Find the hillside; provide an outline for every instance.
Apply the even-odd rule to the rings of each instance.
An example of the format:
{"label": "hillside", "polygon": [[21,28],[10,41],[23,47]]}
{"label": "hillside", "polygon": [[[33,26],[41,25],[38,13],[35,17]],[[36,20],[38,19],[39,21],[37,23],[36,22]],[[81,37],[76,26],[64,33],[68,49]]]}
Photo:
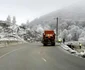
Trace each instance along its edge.
{"label": "hillside", "polygon": [[[76,3],[72,5],[56,11],[50,13],[46,15],[42,16],[39,18],[37,18],[28,25],[28,27],[32,28],[30,29],[35,29],[36,32],[36,28],[37,28],[41,27],[44,31],[46,27],[46,29],[51,29],[55,30],[56,26],[56,20],[53,18],[59,17],[59,38],[66,38],[67,41],[74,40],[84,40],[85,36],[84,32],[85,34],[85,27],[84,29],[85,25],[85,1],[81,1],[78,3]],[[42,32],[43,34],[43,31]]]}

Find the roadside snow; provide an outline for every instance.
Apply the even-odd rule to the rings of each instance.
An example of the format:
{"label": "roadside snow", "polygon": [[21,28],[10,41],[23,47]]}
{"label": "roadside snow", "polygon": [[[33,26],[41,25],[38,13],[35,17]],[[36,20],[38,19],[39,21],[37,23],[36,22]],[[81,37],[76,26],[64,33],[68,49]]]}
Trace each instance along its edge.
{"label": "roadside snow", "polygon": [[82,53],[81,51],[80,53],[75,50],[74,50],[70,48],[65,44],[61,44],[61,47],[65,50],[71,52],[69,53],[74,53],[74,55],[81,56],[81,57],[85,57],[85,49]]}
{"label": "roadside snow", "polygon": [[76,53],[76,55],[83,57],[85,56],[85,49],[84,52]]}
{"label": "roadside snow", "polygon": [[69,51],[71,53],[77,53],[75,52],[77,51],[73,50],[66,45],[65,44],[61,44],[61,47],[67,51]]}

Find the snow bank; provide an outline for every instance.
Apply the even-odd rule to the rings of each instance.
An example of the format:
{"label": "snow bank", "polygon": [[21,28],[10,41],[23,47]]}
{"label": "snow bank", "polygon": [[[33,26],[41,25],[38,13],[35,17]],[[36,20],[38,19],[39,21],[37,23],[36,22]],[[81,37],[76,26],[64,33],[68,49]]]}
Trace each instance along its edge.
{"label": "snow bank", "polygon": [[85,50],[81,52],[80,53],[75,50],[74,50],[70,48],[65,44],[61,44],[61,47],[65,50],[71,52],[69,53],[74,53],[74,55],[80,56],[85,58]]}
{"label": "snow bank", "polygon": [[66,50],[70,52],[71,53],[77,53],[75,52],[77,51],[73,50],[66,45],[65,44],[61,44],[61,47]]}
{"label": "snow bank", "polygon": [[85,49],[84,51],[79,53],[77,51],[76,55],[79,56],[84,57],[85,59]]}

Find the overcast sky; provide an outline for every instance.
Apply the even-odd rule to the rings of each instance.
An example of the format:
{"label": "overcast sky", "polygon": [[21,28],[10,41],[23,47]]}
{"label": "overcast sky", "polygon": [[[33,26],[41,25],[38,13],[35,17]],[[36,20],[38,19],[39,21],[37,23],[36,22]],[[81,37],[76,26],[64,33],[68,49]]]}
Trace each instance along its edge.
{"label": "overcast sky", "polygon": [[11,17],[16,16],[17,22],[17,24],[20,24],[24,22],[25,24],[26,20],[32,21],[34,18],[39,17],[43,15],[47,14],[51,12],[62,8],[70,5],[79,1],[80,0],[0,0],[0,20],[5,20],[9,14]]}

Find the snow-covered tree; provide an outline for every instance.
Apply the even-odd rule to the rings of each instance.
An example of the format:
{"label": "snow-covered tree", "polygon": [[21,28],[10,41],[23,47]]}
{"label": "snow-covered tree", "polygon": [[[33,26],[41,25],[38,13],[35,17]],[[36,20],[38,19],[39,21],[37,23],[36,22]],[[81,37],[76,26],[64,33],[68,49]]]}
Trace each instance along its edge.
{"label": "snow-covered tree", "polygon": [[27,26],[25,25],[27,24],[22,23],[20,26],[20,28],[23,28],[25,30]]}
{"label": "snow-covered tree", "polygon": [[65,29],[59,34],[59,38],[67,40],[68,31]]}
{"label": "snow-covered tree", "polygon": [[68,25],[67,22],[62,22],[64,23],[59,24],[59,29],[64,30],[64,29],[68,29]]}
{"label": "snow-covered tree", "polygon": [[27,20],[26,25],[29,25],[29,20]]}
{"label": "snow-covered tree", "polygon": [[12,23],[15,24],[16,24],[16,17],[14,15],[13,18]]}
{"label": "snow-covered tree", "polygon": [[8,22],[6,23],[10,25],[11,23],[11,18],[9,14],[6,21]]}
{"label": "snow-covered tree", "polygon": [[71,41],[72,40],[72,36],[73,35],[69,34],[67,36],[67,41]]}
{"label": "snow-covered tree", "polygon": [[79,33],[80,29],[78,26],[73,25],[69,28],[71,28],[69,31],[69,32],[72,36],[72,40],[73,40],[77,41],[79,37],[80,31]]}

